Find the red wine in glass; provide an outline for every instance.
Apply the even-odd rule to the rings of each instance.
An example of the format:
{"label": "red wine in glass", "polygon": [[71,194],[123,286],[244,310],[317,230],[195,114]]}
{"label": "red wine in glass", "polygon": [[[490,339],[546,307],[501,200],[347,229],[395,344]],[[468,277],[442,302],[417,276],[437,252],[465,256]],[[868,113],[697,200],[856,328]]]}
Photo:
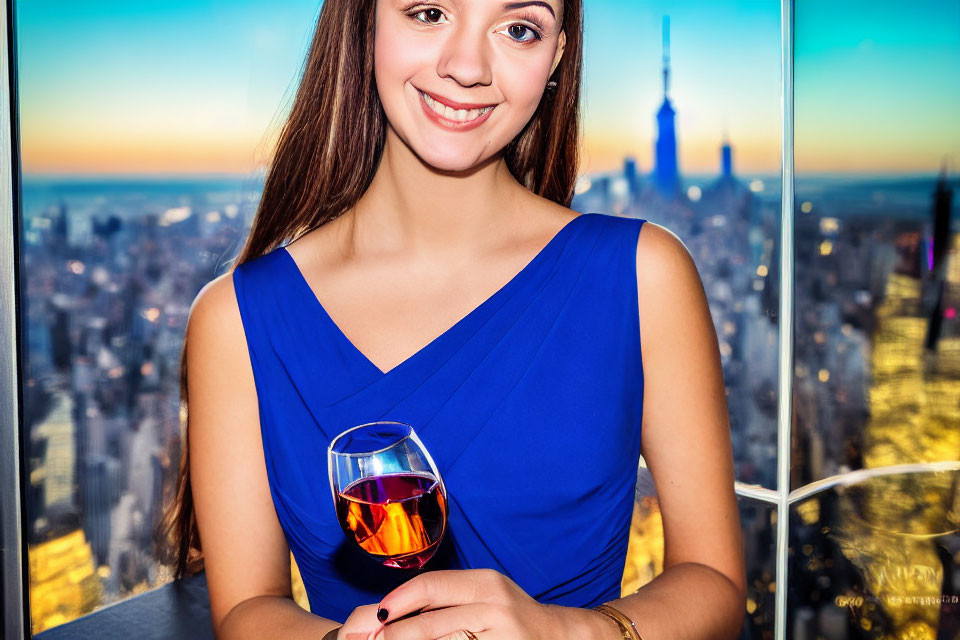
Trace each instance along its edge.
{"label": "red wine in glass", "polygon": [[402,569],[421,568],[434,553],[444,533],[446,509],[446,503],[438,481],[432,475],[411,473],[399,473],[360,479],[344,489],[338,496],[337,503],[338,518],[346,534],[354,539],[360,548],[386,565]]}
{"label": "red wine in glass", "polygon": [[446,492],[441,478],[431,457],[410,426],[395,422],[376,422],[349,429],[335,438],[328,449],[330,482],[339,522],[345,534],[366,553],[386,566],[402,569],[420,569],[434,555],[445,532],[448,510]]}

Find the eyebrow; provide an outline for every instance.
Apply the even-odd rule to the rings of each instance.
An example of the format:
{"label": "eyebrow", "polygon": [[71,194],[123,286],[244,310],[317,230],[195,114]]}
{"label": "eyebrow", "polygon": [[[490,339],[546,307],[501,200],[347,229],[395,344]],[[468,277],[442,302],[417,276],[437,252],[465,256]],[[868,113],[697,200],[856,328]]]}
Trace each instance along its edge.
{"label": "eyebrow", "polygon": [[546,2],[538,0],[532,0],[528,1],[507,3],[504,6],[505,9],[510,10],[533,5],[534,6],[540,6],[547,9],[555,19],[556,16],[552,7]]}

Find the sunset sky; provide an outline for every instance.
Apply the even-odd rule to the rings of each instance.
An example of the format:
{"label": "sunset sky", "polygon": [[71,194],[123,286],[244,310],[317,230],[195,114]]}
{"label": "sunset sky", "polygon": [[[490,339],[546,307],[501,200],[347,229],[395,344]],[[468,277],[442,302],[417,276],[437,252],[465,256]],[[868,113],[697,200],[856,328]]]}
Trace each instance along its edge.
{"label": "sunset sky", "polygon": [[[26,173],[88,174],[167,173],[249,173],[268,160],[272,142],[288,106],[320,5],[317,0],[287,0],[278,4],[258,0],[22,0],[17,3],[21,144]],[[780,153],[780,0],[585,0],[584,173],[617,169],[626,155],[634,155],[643,174],[651,170],[656,111],[662,99],[661,20],[668,13],[671,24],[671,99],[678,113],[679,160],[684,173],[709,173],[719,170],[718,148],[725,128],[734,147],[735,170],[744,173],[778,173]],[[898,172],[935,171],[944,155],[960,153],[960,4],[954,0],[915,0],[911,2],[799,0],[796,8],[797,169],[809,171]]]}

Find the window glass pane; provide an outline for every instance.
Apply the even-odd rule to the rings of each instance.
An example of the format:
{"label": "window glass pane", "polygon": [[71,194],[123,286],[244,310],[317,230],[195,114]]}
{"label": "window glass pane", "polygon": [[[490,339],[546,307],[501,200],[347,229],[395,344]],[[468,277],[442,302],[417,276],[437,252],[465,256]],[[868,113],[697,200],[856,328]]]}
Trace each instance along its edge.
{"label": "window glass pane", "polygon": [[775,619],[776,557],[776,505],[738,495],[739,512],[744,546],[747,586],[746,618],[740,638],[761,640],[773,637]]}
{"label": "window glass pane", "polygon": [[[40,631],[166,582],[170,576],[153,561],[151,530],[172,487],[179,455],[178,363],[188,308],[201,286],[225,270],[244,237],[259,195],[261,170],[313,26],[317,2],[146,4],[84,1],[18,4],[21,136],[24,171],[23,267],[24,396],[30,589],[34,631]],[[780,3],[774,0],[694,3],[673,1],[586,4],[585,154],[574,208],[644,218],[662,224],[682,238],[696,261],[711,305],[725,374],[738,480],[775,486],[780,180]],[[758,637],[772,629],[772,605],[763,591],[771,574],[769,507],[740,498],[752,585],[758,586],[747,628]],[[637,584],[658,571],[653,551],[623,578]],[[634,522],[651,526],[660,516],[648,500]],[[671,16],[669,64],[661,40],[666,15]]]}
{"label": "window glass pane", "polygon": [[960,446],[960,349],[957,312],[960,265],[956,259],[955,223],[951,223],[960,138],[960,4],[954,1],[888,2],[805,0],[796,4],[795,40],[796,180],[797,204],[795,215],[796,254],[795,417],[792,488],[849,470],[897,464],[957,459]]}
{"label": "window glass pane", "polygon": [[960,595],[957,590],[958,563],[958,483],[960,472],[951,471],[881,476],[863,480],[849,486],[833,486],[791,506],[787,636],[799,640],[825,638],[955,638],[960,631]]}
{"label": "window glass pane", "polygon": [[227,269],[244,236],[259,196],[262,155],[276,133],[277,115],[296,74],[315,21],[317,2],[165,3],[95,2],[18,2],[20,109],[23,172],[22,316],[24,331],[24,410],[30,590],[33,632],[37,632],[164,583],[170,576],[153,560],[152,529],[173,487],[180,453],[179,359],[188,308],[202,285]]}
{"label": "window glass pane", "polygon": [[777,345],[778,341],[781,111],[780,102],[780,1],[659,0],[628,3],[601,2],[585,3],[587,33],[584,57],[585,138],[583,172],[572,207],[582,211],[598,211],[646,219],[668,228],[685,243],[696,263],[708,297],[724,369],[738,481],[776,488]]}

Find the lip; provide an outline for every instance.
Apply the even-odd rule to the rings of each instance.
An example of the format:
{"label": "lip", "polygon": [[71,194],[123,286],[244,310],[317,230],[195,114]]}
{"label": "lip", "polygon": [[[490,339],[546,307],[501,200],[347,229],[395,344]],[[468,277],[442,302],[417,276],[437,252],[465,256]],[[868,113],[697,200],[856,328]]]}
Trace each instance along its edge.
{"label": "lip", "polygon": [[457,110],[462,109],[466,110],[479,109],[492,106],[496,106],[496,103],[490,104],[462,103],[419,89],[417,90],[430,96],[434,100],[452,108]]}
{"label": "lip", "polygon": [[[424,112],[430,119],[447,129],[457,131],[465,131],[473,129],[479,126],[485,122],[495,110],[496,105],[484,105],[469,108],[483,108],[483,106],[493,106],[490,110],[473,120],[464,122],[445,118],[434,111],[426,102],[424,98],[424,92],[417,90],[419,101]],[[432,96],[432,94],[426,94]]]}

